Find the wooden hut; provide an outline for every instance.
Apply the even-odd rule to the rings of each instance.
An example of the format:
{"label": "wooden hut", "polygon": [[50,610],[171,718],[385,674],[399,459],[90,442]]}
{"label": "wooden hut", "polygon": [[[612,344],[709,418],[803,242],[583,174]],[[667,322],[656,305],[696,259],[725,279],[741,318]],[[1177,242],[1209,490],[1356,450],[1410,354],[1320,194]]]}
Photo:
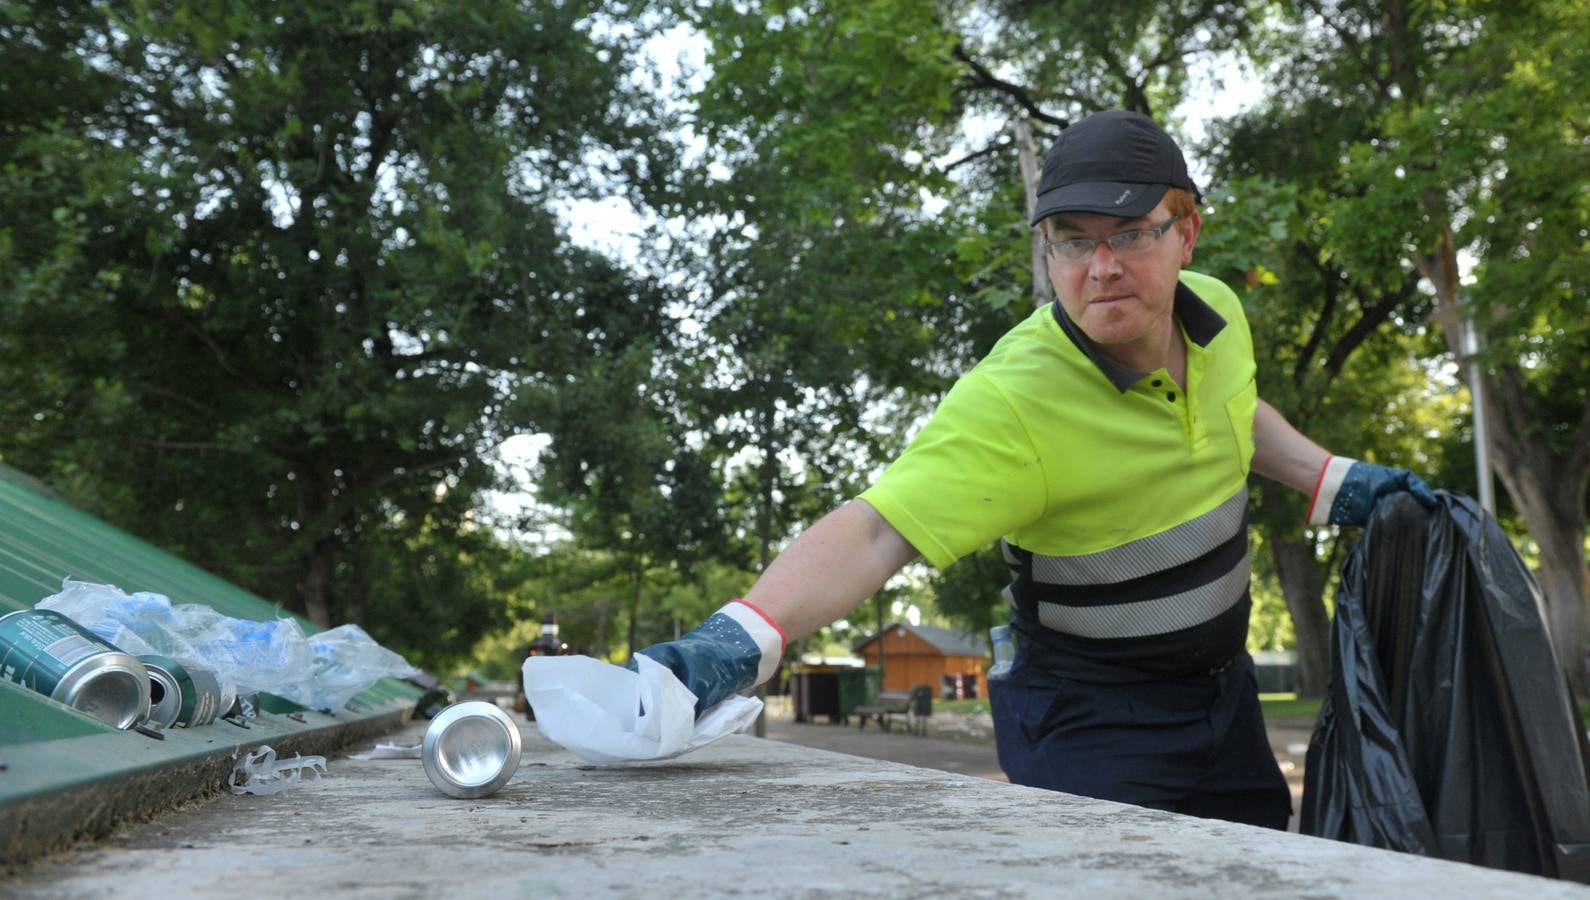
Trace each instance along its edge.
{"label": "wooden hut", "polygon": [[873,636],[855,647],[854,652],[864,658],[866,667],[879,667],[881,654],[883,673],[882,690],[905,692],[918,685],[930,685],[938,697],[944,685],[953,681],[963,692],[968,685],[976,685],[980,697],[982,675],[989,661],[986,642],[973,635],[942,628],[897,622],[886,627],[880,636]]}

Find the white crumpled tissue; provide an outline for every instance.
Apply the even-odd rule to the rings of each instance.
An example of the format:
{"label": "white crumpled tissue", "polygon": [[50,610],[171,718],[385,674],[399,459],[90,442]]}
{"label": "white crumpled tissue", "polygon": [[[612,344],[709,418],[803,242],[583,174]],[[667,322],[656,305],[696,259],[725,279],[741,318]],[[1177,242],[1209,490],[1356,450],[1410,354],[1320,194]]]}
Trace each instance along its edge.
{"label": "white crumpled tissue", "polygon": [[670,758],[694,750],[720,738],[749,727],[763,707],[761,699],[732,695],[706,712],[699,721],[695,717],[696,697],[668,668],[644,655],[635,655],[639,672],[584,656],[531,657],[522,665],[525,691],[540,731],[548,738],[590,763],[606,764]]}

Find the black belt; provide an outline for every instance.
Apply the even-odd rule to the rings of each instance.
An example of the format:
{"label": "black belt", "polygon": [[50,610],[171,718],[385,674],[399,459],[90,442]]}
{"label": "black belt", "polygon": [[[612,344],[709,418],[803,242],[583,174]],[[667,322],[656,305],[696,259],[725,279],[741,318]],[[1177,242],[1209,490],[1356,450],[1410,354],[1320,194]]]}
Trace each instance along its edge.
{"label": "black belt", "polygon": [[1206,675],[1210,677],[1220,674],[1232,668],[1236,662],[1240,654],[1230,657],[1221,663],[1208,669]]}

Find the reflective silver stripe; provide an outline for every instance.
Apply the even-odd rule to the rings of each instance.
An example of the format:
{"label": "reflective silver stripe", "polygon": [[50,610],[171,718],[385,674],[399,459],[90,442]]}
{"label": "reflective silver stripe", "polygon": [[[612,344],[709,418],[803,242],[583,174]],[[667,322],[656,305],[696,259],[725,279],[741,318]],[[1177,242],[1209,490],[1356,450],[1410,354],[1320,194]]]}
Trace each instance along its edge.
{"label": "reflective silver stripe", "polygon": [[1032,554],[1032,574],[1034,582],[1043,584],[1081,586],[1119,583],[1162,571],[1194,560],[1213,550],[1236,534],[1242,525],[1248,494],[1245,486],[1213,510],[1158,533],[1106,550],[1079,556],[1053,556]]}
{"label": "reflective silver stripe", "polygon": [[1202,586],[1166,597],[1142,601],[1093,607],[1070,606],[1041,601],[1037,605],[1040,624],[1061,632],[1091,638],[1120,638],[1143,637],[1169,633],[1209,621],[1231,608],[1243,595],[1249,584],[1251,564],[1251,549],[1230,572]]}

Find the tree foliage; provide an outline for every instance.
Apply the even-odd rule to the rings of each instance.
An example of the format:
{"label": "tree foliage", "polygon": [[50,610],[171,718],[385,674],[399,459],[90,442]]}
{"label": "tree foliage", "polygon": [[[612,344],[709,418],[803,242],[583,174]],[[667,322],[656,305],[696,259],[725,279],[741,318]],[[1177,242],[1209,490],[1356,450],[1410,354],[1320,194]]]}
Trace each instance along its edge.
{"label": "tree foliage", "polygon": [[53,8],[7,4],[3,36],[9,80],[0,118],[0,451],[8,461],[66,487],[75,502],[324,623],[371,614],[380,635],[388,623],[426,610],[434,615],[391,627],[418,644],[427,620],[437,630],[480,631],[467,596],[483,586],[456,572],[444,614],[462,622],[434,622],[441,611],[372,585],[390,585],[408,552],[424,557],[490,554],[496,542],[470,535],[481,527],[478,495],[496,479],[488,463],[491,448],[516,431],[537,430],[553,397],[585,376],[588,362],[656,338],[667,327],[654,288],[567,241],[552,205],[578,188],[568,176],[589,153],[608,152],[619,177],[643,195],[672,165],[635,108],[634,91],[620,62],[635,38],[590,27],[600,4],[130,2]]}

